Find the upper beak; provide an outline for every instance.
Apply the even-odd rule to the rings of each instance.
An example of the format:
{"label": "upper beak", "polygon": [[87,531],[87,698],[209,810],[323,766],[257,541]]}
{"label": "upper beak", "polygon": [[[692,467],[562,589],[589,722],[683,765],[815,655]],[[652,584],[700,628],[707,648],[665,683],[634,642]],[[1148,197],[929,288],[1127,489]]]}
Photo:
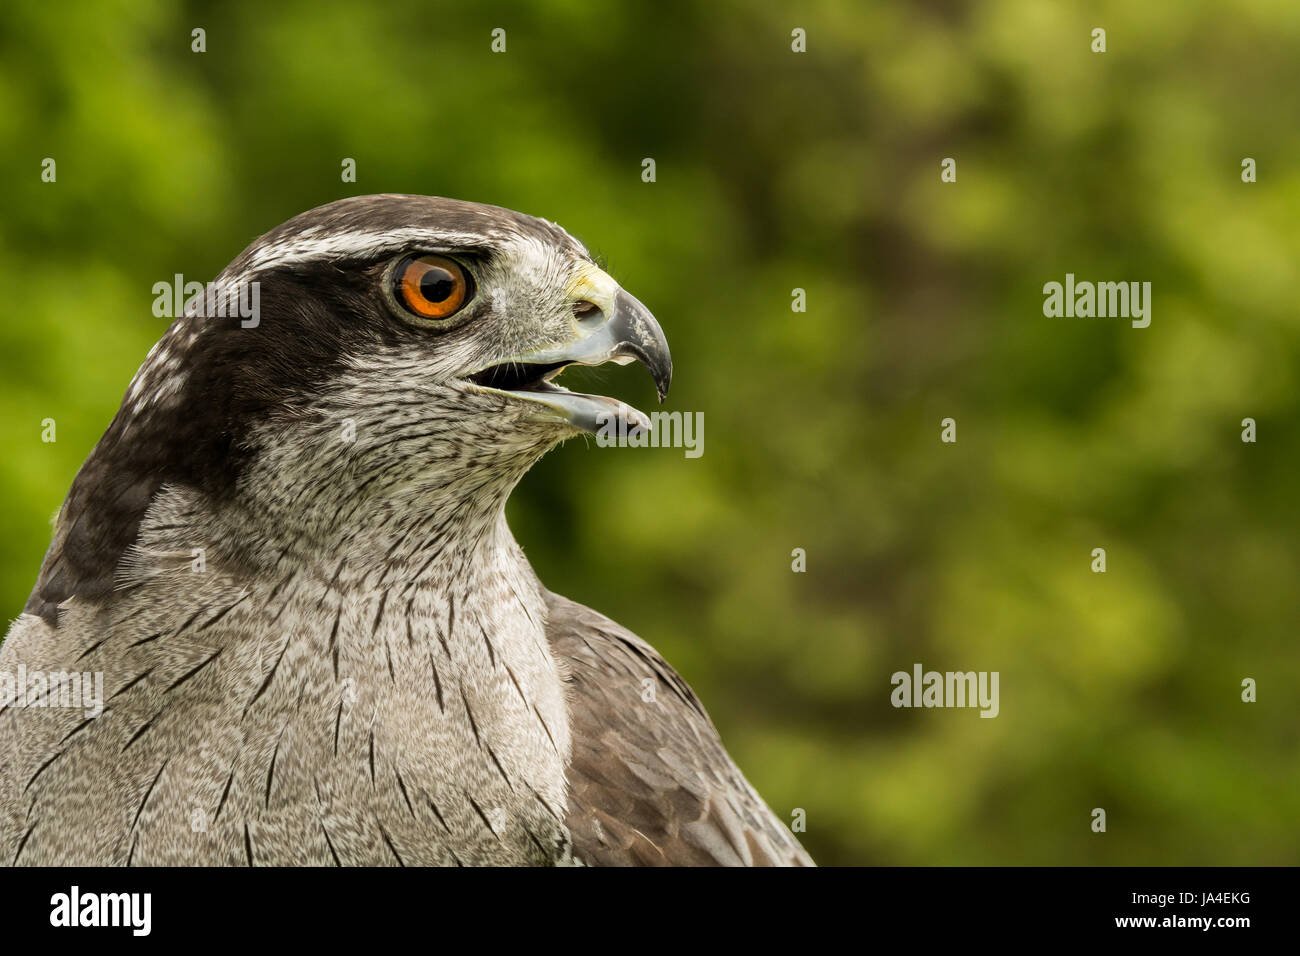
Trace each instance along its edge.
{"label": "upper beak", "polygon": [[610,397],[572,392],[549,381],[566,366],[575,364],[593,366],[612,361],[623,365],[637,360],[651,372],[661,404],[667,394],[672,379],[672,361],[664,333],[650,311],[594,265],[587,264],[578,271],[567,289],[573,304],[580,309],[574,313],[573,336],[566,342],[511,357],[469,377],[476,385],[505,392],[534,404],[538,420],[560,422],[596,434],[609,422],[621,422],[626,427],[648,428],[652,424],[646,414]]}
{"label": "upper beak", "polygon": [[622,364],[636,360],[648,369],[655,383],[659,402],[663,402],[669,390],[672,376],[672,361],[665,335],[651,312],[639,301],[621,288],[616,288],[604,304],[593,303],[598,309],[593,315],[576,320],[581,330],[575,339],[564,345],[530,353],[520,361],[538,364],[565,363],[587,365],[597,365],[612,361]]}

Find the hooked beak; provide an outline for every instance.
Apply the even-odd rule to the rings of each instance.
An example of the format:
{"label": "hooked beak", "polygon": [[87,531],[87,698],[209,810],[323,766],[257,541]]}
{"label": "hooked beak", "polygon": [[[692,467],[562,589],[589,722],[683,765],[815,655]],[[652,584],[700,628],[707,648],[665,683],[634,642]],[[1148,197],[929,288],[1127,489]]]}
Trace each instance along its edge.
{"label": "hooked beak", "polygon": [[594,434],[611,422],[621,422],[626,427],[650,427],[648,416],[624,403],[606,396],[575,393],[550,381],[569,365],[597,366],[611,361],[621,365],[639,361],[651,373],[661,404],[670,388],[672,373],[671,355],[663,331],[649,310],[599,269],[587,265],[569,286],[576,305],[588,306],[584,314],[575,314],[573,339],[561,345],[539,349],[493,365],[469,376],[469,380],[479,387],[525,399],[537,405],[536,420],[566,424]]}

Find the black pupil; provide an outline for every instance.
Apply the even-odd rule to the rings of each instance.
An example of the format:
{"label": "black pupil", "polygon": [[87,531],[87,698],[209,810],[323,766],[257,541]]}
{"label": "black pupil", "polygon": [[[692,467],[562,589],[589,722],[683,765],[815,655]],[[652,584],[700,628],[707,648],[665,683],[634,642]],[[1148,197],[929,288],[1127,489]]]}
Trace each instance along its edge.
{"label": "black pupil", "polygon": [[437,303],[445,301],[453,294],[455,287],[455,278],[447,269],[437,266],[432,266],[420,277],[420,293],[428,302]]}

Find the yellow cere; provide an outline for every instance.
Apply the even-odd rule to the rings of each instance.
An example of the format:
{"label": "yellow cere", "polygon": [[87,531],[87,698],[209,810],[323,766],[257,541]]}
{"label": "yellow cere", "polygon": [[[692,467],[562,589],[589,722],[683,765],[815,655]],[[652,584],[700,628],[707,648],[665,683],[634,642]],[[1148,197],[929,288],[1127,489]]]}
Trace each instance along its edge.
{"label": "yellow cere", "polygon": [[615,297],[620,287],[615,280],[602,270],[591,264],[583,264],[576,269],[566,288],[566,292],[572,300],[590,302],[607,315],[612,312]]}

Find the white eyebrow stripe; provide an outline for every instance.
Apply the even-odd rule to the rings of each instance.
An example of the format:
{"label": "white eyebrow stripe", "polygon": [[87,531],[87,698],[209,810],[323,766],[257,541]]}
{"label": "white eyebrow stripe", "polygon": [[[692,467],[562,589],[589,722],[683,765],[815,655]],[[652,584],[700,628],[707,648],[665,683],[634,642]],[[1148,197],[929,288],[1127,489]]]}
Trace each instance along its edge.
{"label": "white eyebrow stripe", "polygon": [[310,232],[254,249],[239,266],[237,273],[227,277],[228,282],[237,283],[269,268],[312,261],[371,256],[390,249],[394,251],[421,244],[434,248],[483,245],[486,240],[499,240],[505,237],[503,233],[459,233],[423,228],[354,231],[319,237],[312,236],[323,227],[314,227]]}

